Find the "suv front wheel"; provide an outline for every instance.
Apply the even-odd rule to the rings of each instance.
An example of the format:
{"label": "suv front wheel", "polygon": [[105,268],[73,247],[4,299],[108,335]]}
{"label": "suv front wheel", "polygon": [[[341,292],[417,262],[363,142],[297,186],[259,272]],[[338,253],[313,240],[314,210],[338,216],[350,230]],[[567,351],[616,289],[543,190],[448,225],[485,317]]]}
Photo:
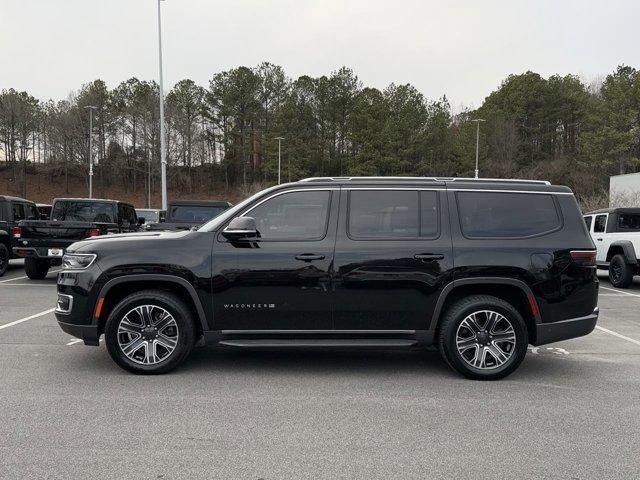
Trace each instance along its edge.
{"label": "suv front wheel", "polygon": [[131,372],[141,374],[162,374],[174,369],[185,360],[190,353],[195,343],[195,330],[191,311],[180,298],[167,292],[156,290],[147,290],[131,294],[118,303],[109,316],[105,328],[105,341],[109,354],[120,367]]}
{"label": "suv front wheel", "polygon": [[509,303],[499,298],[487,295],[473,295],[457,301],[447,310],[440,329],[438,340],[440,352],[449,365],[466,377],[479,380],[494,380],[506,377],[518,367],[525,357],[528,344],[528,335],[526,325],[520,313]]}

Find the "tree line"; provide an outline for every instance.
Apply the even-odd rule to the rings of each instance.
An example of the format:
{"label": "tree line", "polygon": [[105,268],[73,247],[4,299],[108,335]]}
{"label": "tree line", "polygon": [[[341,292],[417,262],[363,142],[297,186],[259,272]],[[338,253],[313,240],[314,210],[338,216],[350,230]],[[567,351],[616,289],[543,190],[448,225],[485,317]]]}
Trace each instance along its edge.
{"label": "tree line", "polygon": [[[600,203],[605,198],[609,175],[637,171],[640,157],[640,71],[623,65],[599,81],[588,85],[576,75],[543,77],[533,72],[511,75],[476,108],[453,113],[447,98],[429,99],[410,84],[392,84],[383,90],[364,86],[352,70],[344,67],[326,76],[289,78],[281,67],[265,62],[253,68],[239,67],[213,75],[207,87],[187,79],[180,81],[165,95],[169,183],[184,192],[235,188],[247,192],[276,181],[278,164],[278,137],[282,137],[282,181],[311,176],[385,175],[474,176],[477,119],[481,119],[479,160],[481,176],[538,178],[569,185],[587,202]],[[94,106],[93,137],[96,183],[122,185],[130,189],[159,189],[159,89],[156,82],[132,78],[111,89],[100,79],[86,84],[63,100],[38,100],[28,93],[10,88],[0,92],[0,158],[11,173],[18,194],[28,195],[27,174],[37,164],[54,176],[64,178],[65,185],[80,178],[87,182],[89,159],[89,106]]]}

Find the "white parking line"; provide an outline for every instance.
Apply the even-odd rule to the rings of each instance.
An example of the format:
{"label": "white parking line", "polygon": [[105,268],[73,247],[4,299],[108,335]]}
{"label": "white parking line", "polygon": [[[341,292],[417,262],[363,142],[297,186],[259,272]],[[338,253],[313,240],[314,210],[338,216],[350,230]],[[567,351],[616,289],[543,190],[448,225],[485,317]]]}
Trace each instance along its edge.
{"label": "white parking line", "polygon": [[80,339],[75,339],[71,341],[66,344],[68,346],[78,343],[82,342],[84,340]]}
{"label": "white parking line", "polygon": [[627,341],[637,345],[640,346],[640,341],[625,336],[613,331],[597,325],[596,326],[595,328],[599,330],[609,334]]}
{"label": "white parking line", "polygon": [[26,283],[12,283],[8,284],[0,285],[2,287],[23,286],[34,287],[47,287],[56,288],[57,284],[46,284]]}
{"label": "white parking line", "polygon": [[55,308],[51,308],[42,312],[23,318],[9,323],[8,324],[0,325],[0,330],[28,321],[45,315],[51,313],[55,310]]}
{"label": "white parking line", "polygon": [[[13,278],[10,279],[0,280],[0,284],[10,282],[15,280],[19,280],[28,278],[28,276],[22,276]],[[49,274],[52,273],[57,273],[61,271],[61,269],[57,270],[53,270],[48,272]]]}
{"label": "white parking line", "polygon": [[620,294],[637,297],[640,298],[640,295],[631,293],[617,289],[610,288],[608,287],[600,286],[601,289],[603,289],[615,292],[618,294]]}

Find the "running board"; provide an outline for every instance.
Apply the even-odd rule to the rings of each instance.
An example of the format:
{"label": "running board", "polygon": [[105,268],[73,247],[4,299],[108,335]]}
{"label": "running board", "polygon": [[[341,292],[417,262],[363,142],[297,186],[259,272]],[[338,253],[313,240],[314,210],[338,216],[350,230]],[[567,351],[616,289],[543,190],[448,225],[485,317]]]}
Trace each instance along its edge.
{"label": "running board", "polygon": [[408,339],[226,339],[218,341],[218,345],[239,348],[339,348],[343,347],[348,348],[406,348],[418,345],[418,340]]}

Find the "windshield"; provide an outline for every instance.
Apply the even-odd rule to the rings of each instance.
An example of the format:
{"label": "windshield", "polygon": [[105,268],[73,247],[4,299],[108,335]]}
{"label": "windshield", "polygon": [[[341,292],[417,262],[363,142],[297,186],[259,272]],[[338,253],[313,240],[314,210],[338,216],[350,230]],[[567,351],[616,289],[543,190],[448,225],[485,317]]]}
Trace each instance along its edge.
{"label": "windshield", "polygon": [[231,208],[224,211],[224,212],[200,227],[197,231],[206,232],[216,231],[220,226],[236,216],[250,204],[255,200],[265,194],[278,188],[278,186],[274,186],[256,193]]}
{"label": "windshield", "polygon": [[144,218],[146,223],[158,223],[159,221],[159,211],[155,210],[145,210],[137,209],[136,211],[138,218]]}
{"label": "windshield", "polygon": [[51,219],[55,221],[80,221],[100,223],[114,223],[114,206],[112,203],[69,200],[56,201],[52,209]]}
{"label": "windshield", "polygon": [[203,223],[215,217],[228,208],[224,206],[209,206],[187,205],[175,205],[170,208],[169,216],[172,222],[199,223]]}

